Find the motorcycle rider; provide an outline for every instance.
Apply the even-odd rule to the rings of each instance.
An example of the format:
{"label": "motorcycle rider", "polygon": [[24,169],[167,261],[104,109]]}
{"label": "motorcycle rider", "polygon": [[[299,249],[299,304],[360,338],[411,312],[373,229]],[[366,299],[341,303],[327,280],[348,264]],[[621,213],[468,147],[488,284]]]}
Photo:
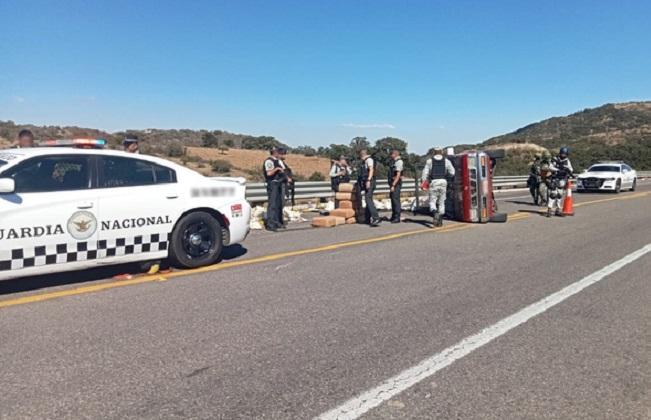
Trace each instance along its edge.
{"label": "motorcycle rider", "polygon": [[562,210],[562,204],[564,197],[568,179],[573,176],[573,168],[568,156],[569,154],[569,149],[565,146],[560,148],[559,153],[556,157],[553,158],[550,164],[551,175],[548,187],[549,193],[547,217],[551,217],[553,211],[557,217],[564,217]]}

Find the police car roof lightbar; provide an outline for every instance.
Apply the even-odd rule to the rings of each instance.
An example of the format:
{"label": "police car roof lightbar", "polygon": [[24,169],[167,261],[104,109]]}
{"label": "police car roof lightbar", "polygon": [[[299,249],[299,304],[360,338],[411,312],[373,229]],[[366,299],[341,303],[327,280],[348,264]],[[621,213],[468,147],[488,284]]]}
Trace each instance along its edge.
{"label": "police car roof lightbar", "polygon": [[105,139],[97,138],[99,139],[87,138],[78,138],[74,139],[70,139],[46,140],[39,143],[39,146],[48,147],[65,147],[88,148],[95,148],[100,149],[105,147],[107,143]]}

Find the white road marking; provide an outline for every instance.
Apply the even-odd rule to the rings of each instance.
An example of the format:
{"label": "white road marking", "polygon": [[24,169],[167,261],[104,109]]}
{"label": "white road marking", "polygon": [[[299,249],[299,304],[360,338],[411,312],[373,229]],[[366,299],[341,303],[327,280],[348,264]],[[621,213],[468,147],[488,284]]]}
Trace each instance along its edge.
{"label": "white road marking", "polygon": [[566,287],[528,306],[448,348],[427,358],[415,366],[403,371],[395,376],[386,380],[381,384],[345,402],[339,406],[317,417],[318,420],[349,420],[356,419],[365,413],[436,373],[498,337],[578,293],[645,255],[651,251],[651,243],[643,247]]}

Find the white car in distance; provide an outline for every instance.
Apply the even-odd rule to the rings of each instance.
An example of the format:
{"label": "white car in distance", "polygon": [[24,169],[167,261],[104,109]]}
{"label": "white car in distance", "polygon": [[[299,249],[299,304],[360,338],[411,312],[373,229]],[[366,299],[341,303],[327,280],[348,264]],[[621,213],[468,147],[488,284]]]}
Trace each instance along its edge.
{"label": "white car in distance", "polygon": [[219,259],[223,246],[242,242],[249,232],[250,206],[245,197],[245,180],[241,178],[209,178],[175,163],[156,157],[115,151],[56,147],[44,148],[12,149],[0,151],[0,280],[19,277],[90,268],[98,266],[168,258],[174,266],[192,268],[215,263]]}
{"label": "white car in distance", "polygon": [[636,190],[637,178],[636,171],[626,164],[622,162],[603,162],[592,165],[585,171],[578,176],[577,183],[577,191],[586,191],[590,190],[601,191],[613,191],[618,194],[622,189],[629,189],[632,191]]}

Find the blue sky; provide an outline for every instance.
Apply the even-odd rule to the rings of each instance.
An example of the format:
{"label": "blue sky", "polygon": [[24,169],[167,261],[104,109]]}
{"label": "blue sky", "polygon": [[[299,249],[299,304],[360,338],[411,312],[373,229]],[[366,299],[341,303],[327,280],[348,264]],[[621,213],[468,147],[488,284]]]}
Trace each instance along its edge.
{"label": "blue sky", "polygon": [[25,123],[90,126],[114,131],[130,128],[203,128],[272,135],[292,145],[342,143],[360,134],[374,140],[387,135],[407,139],[412,151],[423,152],[433,145],[477,142],[539,120],[607,103],[651,98],[651,2],[645,1],[290,1],[53,1],[1,0],[0,5],[0,119]]}

